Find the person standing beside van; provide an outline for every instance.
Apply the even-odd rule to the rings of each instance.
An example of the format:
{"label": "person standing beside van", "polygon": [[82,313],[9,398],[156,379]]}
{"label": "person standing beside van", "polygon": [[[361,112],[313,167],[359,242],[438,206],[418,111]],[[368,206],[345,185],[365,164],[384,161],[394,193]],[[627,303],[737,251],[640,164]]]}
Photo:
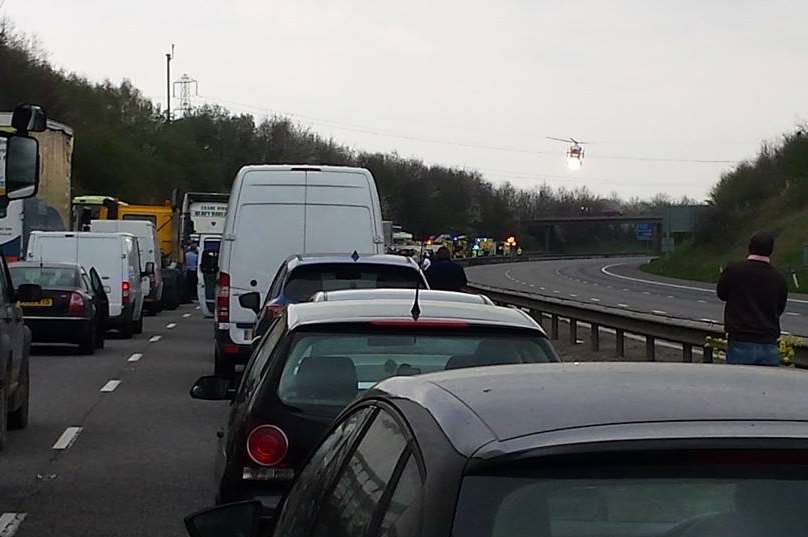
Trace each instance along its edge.
{"label": "person standing beside van", "polygon": [[191,243],[191,244],[185,254],[186,281],[188,288],[188,295],[191,301],[195,300],[197,293],[196,294],[198,280],[197,279],[198,259],[198,255],[196,243]]}
{"label": "person standing beside van", "polygon": [[723,271],[717,286],[717,295],[725,304],[725,327],[728,337],[727,362],[731,364],[778,366],[780,362],[777,342],[781,334],[779,320],[786,308],[788,293],[785,277],[771,263],[770,257],[774,248],[774,237],[771,233],[759,232],[751,237],[748,248],[748,255],[745,260],[731,264]]}

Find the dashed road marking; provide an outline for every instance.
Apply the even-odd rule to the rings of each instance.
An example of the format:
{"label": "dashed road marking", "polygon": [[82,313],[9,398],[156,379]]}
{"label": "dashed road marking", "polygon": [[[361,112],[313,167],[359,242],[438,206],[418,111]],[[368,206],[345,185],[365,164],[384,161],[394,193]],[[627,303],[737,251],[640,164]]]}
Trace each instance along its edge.
{"label": "dashed road marking", "polygon": [[172,329],[176,327],[176,323],[168,323],[166,326],[167,329]]}
{"label": "dashed road marking", "polygon": [[643,294],[646,295],[651,295],[651,293],[647,291],[644,291]]}
{"label": "dashed road marking", "polygon": [[100,392],[111,392],[115,390],[121,383],[121,381],[119,380],[109,380],[100,390]]}
{"label": "dashed road marking", "polygon": [[200,310],[201,308],[200,306],[196,306],[195,309],[196,310]]}
{"label": "dashed road marking", "polygon": [[591,297],[590,300],[596,302],[600,302],[600,299],[599,298]]}
{"label": "dashed road marking", "polygon": [[652,310],[650,311],[654,314],[661,315],[667,315],[667,312],[660,310]]}
{"label": "dashed road marking", "polygon": [[0,515],[0,537],[12,537],[16,532],[27,515],[26,513],[5,512]]}
{"label": "dashed road marking", "polygon": [[627,288],[623,288],[622,291],[627,292],[628,292],[631,290]]}
{"label": "dashed road marking", "polygon": [[156,336],[152,336],[149,340],[149,342],[159,342],[162,336],[158,335],[154,335]]}
{"label": "dashed road marking", "polygon": [[136,362],[140,360],[143,356],[143,354],[141,353],[134,353],[129,357],[128,362]]}
{"label": "dashed road marking", "polygon": [[570,294],[569,296],[573,297],[577,297],[579,295],[575,294]]}
{"label": "dashed road marking", "polygon": [[713,319],[705,318],[698,319],[703,322],[714,323],[719,323],[719,321]]}
{"label": "dashed road marking", "polygon": [[560,293],[560,291],[559,290],[555,290],[552,292],[556,293]]}
{"label": "dashed road marking", "polygon": [[186,313],[181,316],[184,318],[190,318],[191,316],[191,314],[190,313]]}
{"label": "dashed road marking", "polygon": [[705,300],[700,299],[696,301],[699,303],[705,304],[709,303]]}
{"label": "dashed road marking", "polygon": [[785,314],[789,316],[800,316],[800,313],[792,312],[786,312]]}
{"label": "dashed road marking", "polygon": [[545,287],[539,287],[540,290],[545,290]]}
{"label": "dashed road marking", "polygon": [[667,298],[669,299],[673,299],[676,298],[672,295],[667,295]]}
{"label": "dashed road marking", "polygon": [[628,308],[629,306],[628,304],[618,303],[617,306],[620,307],[624,308]]}
{"label": "dashed road marking", "polygon": [[75,427],[68,427],[57,440],[55,444],[52,447],[52,449],[57,450],[64,450],[70,447],[76,440],[79,434],[82,430],[82,427],[73,426]]}

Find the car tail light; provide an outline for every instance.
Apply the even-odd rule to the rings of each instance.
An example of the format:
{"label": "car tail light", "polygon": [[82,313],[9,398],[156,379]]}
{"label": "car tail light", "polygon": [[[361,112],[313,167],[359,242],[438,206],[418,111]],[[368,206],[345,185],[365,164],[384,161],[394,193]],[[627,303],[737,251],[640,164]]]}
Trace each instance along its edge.
{"label": "car tail light", "polygon": [[217,287],[216,308],[215,306],[217,322],[222,323],[229,323],[229,317],[230,285],[230,275],[224,272],[220,272],[218,278]]}
{"label": "car tail light", "polygon": [[84,301],[81,295],[71,291],[68,308],[68,313],[72,315],[80,315],[84,314],[85,310],[85,306]]}
{"label": "car tail light", "polygon": [[247,454],[253,462],[262,466],[274,466],[280,463],[285,457],[288,451],[288,440],[284,432],[276,426],[272,425],[259,425],[252,430],[249,435],[247,441]]}
{"label": "car tail light", "polygon": [[228,343],[230,344],[224,344],[223,346],[223,350],[224,354],[238,354],[239,352],[239,346],[236,344]]}
{"label": "car tail light", "polygon": [[284,310],[285,306],[280,304],[269,304],[266,306],[267,314],[267,318],[272,319],[277,316],[280,316]]}
{"label": "car tail light", "polygon": [[122,293],[122,304],[126,305],[127,304],[129,303],[130,295],[130,285],[128,281],[123,281],[121,285]]}

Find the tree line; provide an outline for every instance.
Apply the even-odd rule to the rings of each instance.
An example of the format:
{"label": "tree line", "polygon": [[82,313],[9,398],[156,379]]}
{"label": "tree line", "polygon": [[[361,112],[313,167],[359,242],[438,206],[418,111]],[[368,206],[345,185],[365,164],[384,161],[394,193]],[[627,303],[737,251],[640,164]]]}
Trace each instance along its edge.
{"label": "tree line", "polygon": [[[627,214],[647,212],[675,202],[661,195],[649,201],[599,197],[586,188],[555,189],[545,184],[530,190],[516,188],[510,183],[495,186],[475,171],[435,165],[389,153],[357,151],[319,135],[285,117],[272,117],[258,122],[249,114],[234,114],[219,106],[201,106],[186,116],[167,123],[160,109],[126,79],[118,85],[108,80],[99,83],[53,67],[35,41],[14,30],[8,19],[0,23],[0,110],[10,110],[21,101],[42,104],[51,118],[74,128],[73,194],[108,194],[134,203],[162,203],[175,187],[183,191],[228,191],[237,170],[247,163],[303,163],[367,167],[377,180],[385,219],[391,219],[419,237],[446,231],[499,238],[519,231],[519,222],[529,218],[580,214],[582,210],[600,212],[608,210]],[[591,236],[590,230],[580,229],[581,236]]]}

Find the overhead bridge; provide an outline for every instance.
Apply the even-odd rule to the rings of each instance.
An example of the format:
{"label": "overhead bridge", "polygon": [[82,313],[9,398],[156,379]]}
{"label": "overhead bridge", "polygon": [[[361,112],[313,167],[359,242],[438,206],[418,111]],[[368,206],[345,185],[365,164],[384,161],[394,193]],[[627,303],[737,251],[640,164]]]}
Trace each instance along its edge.
{"label": "overhead bridge", "polygon": [[544,226],[545,232],[545,251],[549,251],[552,231],[553,226],[568,224],[650,224],[653,228],[652,238],[654,251],[661,252],[661,243],[664,217],[660,215],[624,216],[601,215],[599,216],[587,215],[589,216],[570,216],[538,218],[521,220],[520,223],[524,226]]}

